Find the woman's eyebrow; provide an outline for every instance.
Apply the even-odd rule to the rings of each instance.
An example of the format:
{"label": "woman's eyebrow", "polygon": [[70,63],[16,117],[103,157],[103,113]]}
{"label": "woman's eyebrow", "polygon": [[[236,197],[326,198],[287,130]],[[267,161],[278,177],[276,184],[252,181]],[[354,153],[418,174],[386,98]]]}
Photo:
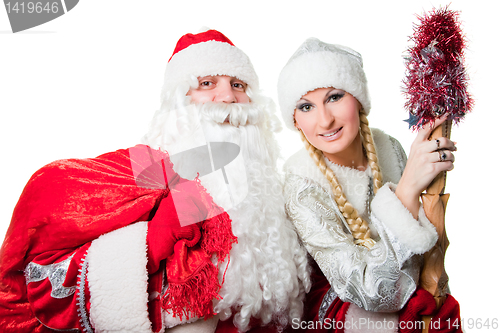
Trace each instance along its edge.
{"label": "woman's eyebrow", "polygon": [[303,102],[309,103],[313,103],[306,98],[301,98],[296,104],[297,105],[305,103]]}

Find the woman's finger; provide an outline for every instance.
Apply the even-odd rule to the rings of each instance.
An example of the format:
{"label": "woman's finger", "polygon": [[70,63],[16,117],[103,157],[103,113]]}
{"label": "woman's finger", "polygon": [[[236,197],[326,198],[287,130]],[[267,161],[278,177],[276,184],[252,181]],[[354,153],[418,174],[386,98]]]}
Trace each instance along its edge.
{"label": "woman's finger", "polygon": [[453,163],[455,160],[455,158],[453,154],[450,150],[440,150],[432,152],[433,156],[433,158],[436,163],[449,161]]}
{"label": "woman's finger", "polygon": [[433,130],[446,121],[448,117],[448,114],[443,115],[432,122],[429,122],[422,127],[418,134],[418,137],[423,140],[429,139],[429,137]]}
{"label": "woman's finger", "polygon": [[452,151],[456,151],[457,150],[454,142],[449,139],[444,137],[441,137],[436,139],[428,141],[429,142],[425,143],[426,146],[425,151],[432,152],[445,149]]}

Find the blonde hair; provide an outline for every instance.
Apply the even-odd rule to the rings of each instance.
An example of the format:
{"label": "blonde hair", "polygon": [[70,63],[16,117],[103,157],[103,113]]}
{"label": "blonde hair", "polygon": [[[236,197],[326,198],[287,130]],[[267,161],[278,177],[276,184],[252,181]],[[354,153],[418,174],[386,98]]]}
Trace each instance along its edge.
{"label": "blonde hair", "polygon": [[[376,243],[371,237],[368,224],[358,213],[354,207],[347,199],[337,178],[334,173],[327,165],[324,159],[323,152],[312,145],[300,130],[301,138],[309,154],[331,185],[336,203],[346,220],[350,230],[355,240],[355,243],[370,248]],[[372,171],[374,188],[374,193],[376,193],[383,183],[382,176],[378,162],[376,150],[366,114],[361,109],[360,114],[360,133],[362,138],[362,142],[365,149],[369,165]]]}

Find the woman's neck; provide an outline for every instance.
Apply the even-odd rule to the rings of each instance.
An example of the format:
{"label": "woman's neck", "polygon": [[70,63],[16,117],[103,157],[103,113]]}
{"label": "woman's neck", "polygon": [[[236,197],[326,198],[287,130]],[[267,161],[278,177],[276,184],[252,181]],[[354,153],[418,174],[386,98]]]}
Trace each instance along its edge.
{"label": "woman's neck", "polygon": [[362,136],[358,135],[348,148],[340,152],[333,154],[324,153],[328,160],[335,164],[343,166],[348,167],[362,171],[366,171],[368,164],[368,160],[365,153],[362,144],[361,137]]}

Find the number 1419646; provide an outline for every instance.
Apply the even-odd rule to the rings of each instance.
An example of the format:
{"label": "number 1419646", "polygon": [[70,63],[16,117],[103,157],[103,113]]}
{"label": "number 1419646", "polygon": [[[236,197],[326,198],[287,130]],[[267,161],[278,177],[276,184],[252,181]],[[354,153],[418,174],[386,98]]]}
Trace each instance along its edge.
{"label": "number 1419646", "polygon": [[44,12],[47,13],[57,13],[59,10],[59,2],[48,2],[44,3],[40,2],[27,2],[21,1],[19,2],[6,2],[5,5],[8,13],[18,13],[22,14],[27,13],[31,14],[33,13],[37,13],[39,14]]}

